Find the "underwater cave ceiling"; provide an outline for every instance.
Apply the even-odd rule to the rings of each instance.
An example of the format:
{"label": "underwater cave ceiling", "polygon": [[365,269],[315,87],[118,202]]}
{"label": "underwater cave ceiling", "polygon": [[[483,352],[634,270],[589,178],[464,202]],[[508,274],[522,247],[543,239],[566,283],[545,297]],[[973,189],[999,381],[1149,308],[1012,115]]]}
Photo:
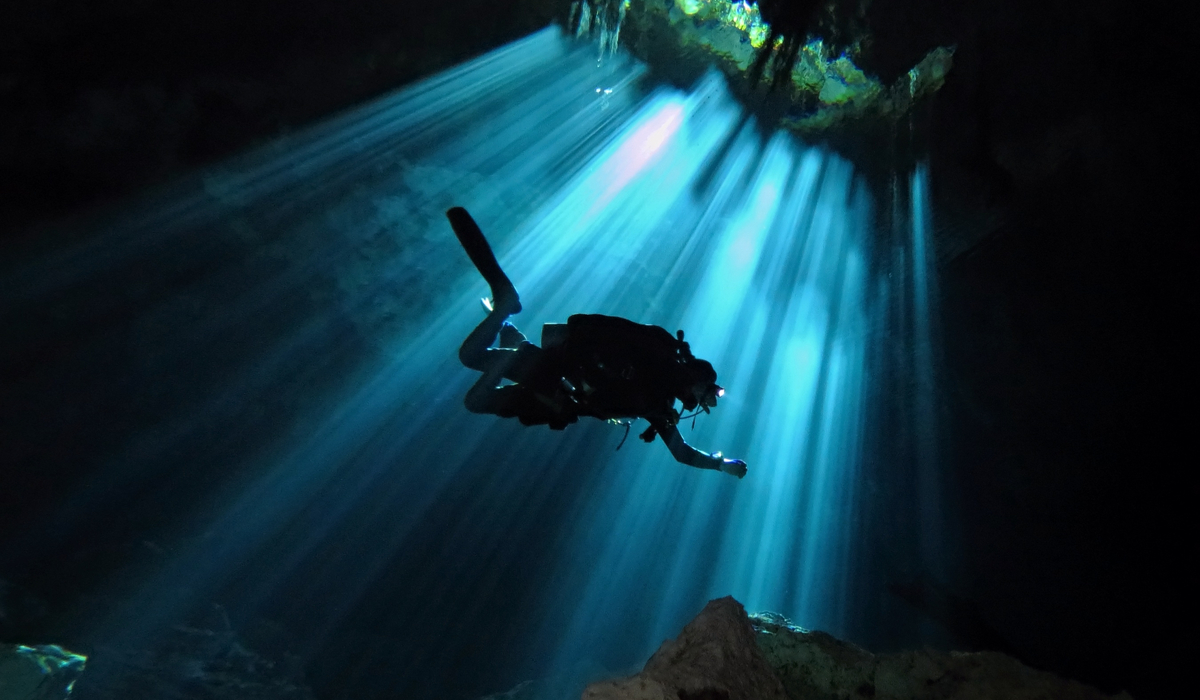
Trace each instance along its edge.
{"label": "underwater cave ceiling", "polygon": [[[609,39],[648,62],[656,79],[688,84],[714,65],[730,78],[731,89],[767,123],[781,123],[838,151],[877,179],[927,154],[935,176],[933,196],[941,217],[937,242],[943,260],[969,248],[997,225],[998,215],[1021,192],[1034,190],[1075,159],[1104,181],[1111,180],[1112,117],[1123,105],[1094,101],[1102,86],[1116,84],[1137,65],[1105,50],[1121,32],[1121,17],[1107,5],[1074,0],[1045,11],[991,0],[831,0],[762,0],[758,5],[710,0],[593,0],[591,16],[621,30]],[[323,0],[181,3],[169,11],[102,0],[79,13],[38,5],[6,9],[0,19],[13,48],[0,74],[0,179],[11,184],[0,196],[0,227],[13,232],[133,193],[212,164],[514,40],[552,22],[569,23],[573,0],[459,0],[434,4],[403,0],[364,0],[350,14]],[[781,57],[794,57],[789,80],[770,91]],[[781,45],[761,67],[764,78],[752,87],[762,45]]]}
{"label": "underwater cave ceiling", "polygon": [[[769,120],[806,138],[820,140],[834,130],[857,131],[866,120],[894,120],[908,113],[914,103],[935,93],[953,65],[953,47],[935,46],[916,64],[888,84],[858,68],[855,61],[870,40],[864,27],[837,20],[837,11],[851,13],[853,8],[819,7],[832,17],[824,24],[817,15],[808,24],[791,20],[780,11],[803,3],[766,2],[768,17],[773,13],[786,23],[783,29],[766,21],[758,3],[726,0],[599,0],[595,3],[582,0],[572,4],[570,24],[577,34],[598,34],[601,52],[612,51],[620,44],[648,63],[661,78],[687,84],[713,66],[726,76],[733,91],[753,112],[767,112]],[[813,8],[808,7],[801,17],[812,17]]]}

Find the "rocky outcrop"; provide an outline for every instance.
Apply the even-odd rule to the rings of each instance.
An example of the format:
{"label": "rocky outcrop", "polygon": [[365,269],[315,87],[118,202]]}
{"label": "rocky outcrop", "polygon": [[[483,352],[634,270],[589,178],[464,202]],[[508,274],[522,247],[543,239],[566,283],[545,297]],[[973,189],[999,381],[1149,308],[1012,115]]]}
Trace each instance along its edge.
{"label": "rocky outcrop", "polygon": [[223,610],[217,609],[215,624],[200,626],[178,625],[149,637],[134,645],[119,643],[98,645],[89,658],[87,671],[80,676],[71,700],[130,700],[137,698],[160,700],[312,700],[314,695],[305,682],[297,659],[270,660],[246,647],[225,618]]}
{"label": "rocky outcrop", "polygon": [[626,678],[594,684],[585,689],[583,700],[852,700],[863,697],[881,700],[981,700],[985,698],[1079,700],[1130,700],[1126,692],[1110,697],[1088,686],[1027,667],[1011,657],[995,652],[966,653],[925,650],[877,655],[822,632],[803,630],[776,613],[748,615],[731,596],[710,602],[676,639],[665,642],[639,674]]}
{"label": "rocky outcrop", "polygon": [[[779,615],[767,613],[749,616],[756,631],[757,645],[780,679],[792,700],[846,700],[852,698],[884,698],[900,700],[970,700],[986,698],[1024,699],[1051,698],[1058,700],[1099,700],[1110,697],[1088,686],[1029,668],[1010,656],[994,652],[965,653],[924,650],[876,655],[822,632],[802,630]],[[1128,694],[1122,693],[1115,698],[1129,698]]]}
{"label": "rocky outcrop", "polygon": [[0,700],[64,700],[69,697],[76,680],[85,667],[86,657],[66,650],[56,645],[45,645],[33,646],[2,644],[0,648]]}
{"label": "rocky outcrop", "polygon": [[627,678],[593,684],[584,689],[583,700],[733,700],[739,698],[762,700],[786,700],[785,690],[755,642],[755,633],[741,604],[731,597],[711,601],[697,617],[684,628],[678,638],[664,642],[640,673]]}

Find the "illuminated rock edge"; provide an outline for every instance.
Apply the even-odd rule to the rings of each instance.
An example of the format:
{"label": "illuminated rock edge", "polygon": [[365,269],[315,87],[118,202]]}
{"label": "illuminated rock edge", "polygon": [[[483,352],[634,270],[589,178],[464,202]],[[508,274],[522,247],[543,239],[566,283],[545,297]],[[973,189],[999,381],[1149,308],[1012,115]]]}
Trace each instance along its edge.
{"label": "illuminated rock edge", "polygon": [[666,640],[638,675],[592,684],[585,689],[582,700],[746,700],[849,700],[855,698],[907,700],[971,700],[985,698],[1079,700],[1131,700],[1126,692],[1110,697],[1089,686],[1027,667],[1011,657],[995,652],[960,653],[925,650],[876,655],[822,632],[802,630],[774,613],[748,615],[732,597],[712,601],[674,640]]}
{"label": "illuminated rock edge", "polygon": [[[772,78],[769,65],[761,86],[751,86],[747,73],[764,41],[765,27],[754,5],[723,0],[677,0],[669,4],[656,0],[627,0],[622,7],[620,43],[639,58],[665,74],[691,63],[690,73],[702,66],[714,66],[726,76],[734,93],[743,96],[765,93]],[[779,125],[802,134],[816,134],[862,119],[896,118],[908,113],[914,103],[931,96],[940,88],[953,65],[953,47],[935,47],[892,85],[884,85],[858,68],[849,54],[828,56],[821,39],[815,39],[802,46],[789,80],[773,88],[776,97],[790,104]]]}

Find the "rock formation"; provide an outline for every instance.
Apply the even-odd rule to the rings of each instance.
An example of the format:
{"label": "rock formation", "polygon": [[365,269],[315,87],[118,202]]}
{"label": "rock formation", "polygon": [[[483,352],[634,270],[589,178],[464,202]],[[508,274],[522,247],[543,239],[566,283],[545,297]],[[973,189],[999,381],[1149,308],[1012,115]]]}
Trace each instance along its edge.
{"label": "rock formation", "polygon": [[178,626],[142,647],[99,646],[90,660],[88,669],[80,678],[72,700],[119,700],[143,698],[160,700],[194,698],[217,700],[313,700],[312,692],[303,681],[298,666],[293,668],[270,661],[243,646],[232,631]]}
{"label": "rock formation", "polygon": [[65,700],[70,694],[76,680],[85,667],[86,657],[66,650],[56,645],[28,646],[22,645],[0,644],[0,700]]}
{"label": "rock formation", "polygon": [[856,698],[883,700],[974,700],[988,698],[1077,700],[1130,699],[1127,693],[1109,697],[1088,686],[1026,667],[1015,659],[997,652],[962,653],[925,650],[876,655],[822,632],[800,629],[778,614],[766,613],[747,616],[742,606],[731,597],[711,601],[675,640],[666,640],[638,675],[589,685],[583,694],[583,700],[818,700],[852,700]]}
{"label": "rock formation", "polygon": [[786,700],[783,686],[755,642],[755,632],[742,605],[731,597],[711,601],[697,617],[684,628],[678,638],[665,641],[640,673],[627,678],[593,684],[583,691],[583,700],[731,700],[738,698],[761,700]]}

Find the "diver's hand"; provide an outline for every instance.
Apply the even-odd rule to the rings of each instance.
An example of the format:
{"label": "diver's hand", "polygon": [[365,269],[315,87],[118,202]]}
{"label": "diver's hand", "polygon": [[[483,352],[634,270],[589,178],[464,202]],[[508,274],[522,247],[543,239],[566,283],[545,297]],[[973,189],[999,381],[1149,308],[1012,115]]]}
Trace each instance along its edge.
{"label": "diver's hand", "polygon": [[740,479],[746,475],[747,471],[747,466],[745,461],[738,459],[723,459],[720,467],[721,471],[734,476]]}

